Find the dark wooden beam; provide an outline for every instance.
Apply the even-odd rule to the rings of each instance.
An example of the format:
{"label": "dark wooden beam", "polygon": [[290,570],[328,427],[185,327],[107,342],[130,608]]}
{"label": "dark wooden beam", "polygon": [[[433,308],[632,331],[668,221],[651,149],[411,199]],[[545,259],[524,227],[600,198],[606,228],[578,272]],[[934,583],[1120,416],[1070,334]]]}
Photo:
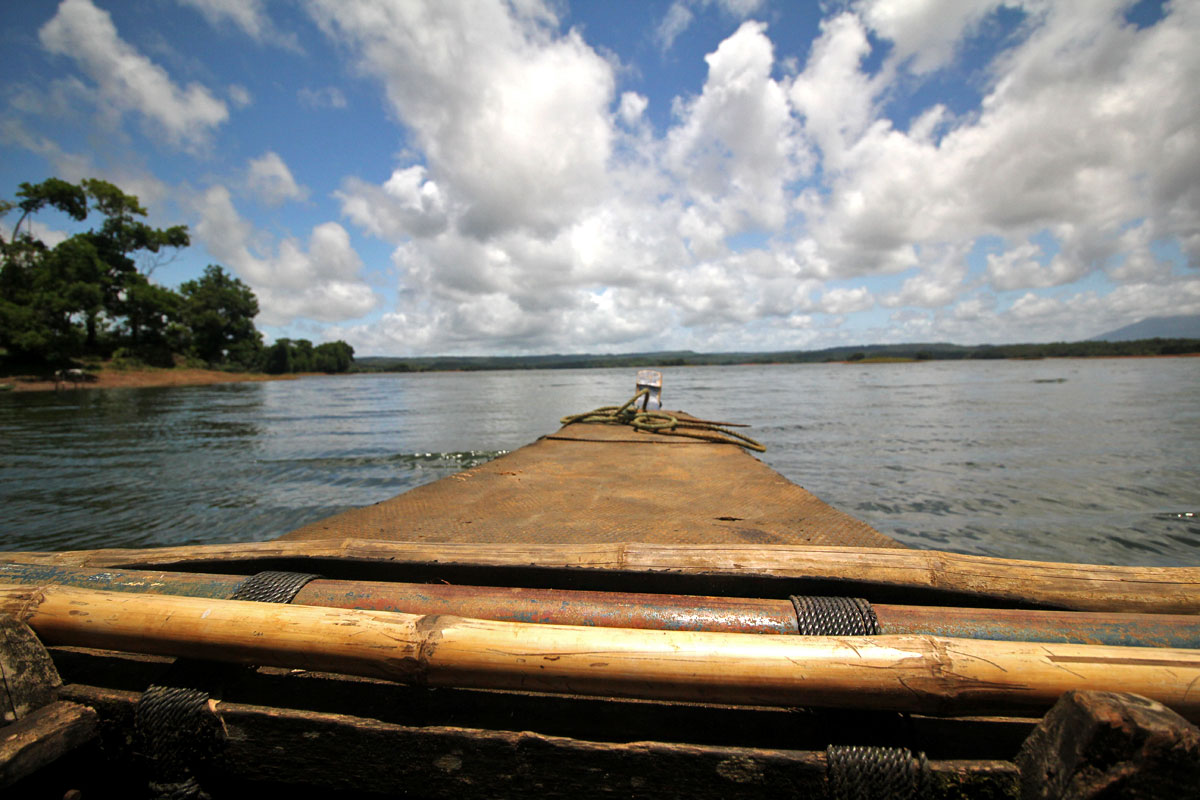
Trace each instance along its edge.
{"label": "dark wooden beam", "polygon": [[1103,798],[1173,798],[1196,797],[1200,781],[1200,728],[1154,700],[1135,695],[1092,691],[1074,691],[1065,693],[1028,738],[1016,760],[1022,775],[1022,798],[1029,800],[1099,800]]}

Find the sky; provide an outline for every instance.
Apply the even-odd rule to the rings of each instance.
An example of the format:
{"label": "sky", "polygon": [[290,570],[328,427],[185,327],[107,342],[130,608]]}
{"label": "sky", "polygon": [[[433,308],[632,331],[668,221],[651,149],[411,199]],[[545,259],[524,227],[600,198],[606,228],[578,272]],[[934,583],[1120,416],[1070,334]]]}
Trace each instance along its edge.
{"label": "sky", "polygon": [[[140,264],[156,283],[174,287],[218,263],[253,287],[262,308],[257,323],[267,336],[348,341],[360,355],[592,353],[814,349],[847,344],[951,341],[962,344],[1078,340],[1153,316],[1200,312],[1200,2],[1110,2],[1106,0],[595,0],[27,0],[7,5],[0,34],[0,196],[12,200],[21,181],[100,177],[139,197],[154,225],[187,224],[193,246]],[[51,245],[76,230],[70,220],[48,211],[36,216],[34,231]]]}

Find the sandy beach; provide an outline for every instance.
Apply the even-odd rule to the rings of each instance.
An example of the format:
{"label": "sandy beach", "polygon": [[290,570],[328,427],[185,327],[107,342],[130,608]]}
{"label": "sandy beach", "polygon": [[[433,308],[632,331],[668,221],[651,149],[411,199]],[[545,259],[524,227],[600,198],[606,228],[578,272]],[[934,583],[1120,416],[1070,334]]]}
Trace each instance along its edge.
{"label": "sandy beach", "polygon": [[144,369],[117,370],[103,369],[94,373],[88,373],[89,379],[79,382],[58,382],[38,376],[15,376],[0,378],[0,386],[12,386],[11,391],[67,391],[101,389],[207,385],[220,383],[277,380],[291,380],[303,376],[296,374],[272,375],[260,373],[238,373],[204,369],[186,368],[158,369]]}

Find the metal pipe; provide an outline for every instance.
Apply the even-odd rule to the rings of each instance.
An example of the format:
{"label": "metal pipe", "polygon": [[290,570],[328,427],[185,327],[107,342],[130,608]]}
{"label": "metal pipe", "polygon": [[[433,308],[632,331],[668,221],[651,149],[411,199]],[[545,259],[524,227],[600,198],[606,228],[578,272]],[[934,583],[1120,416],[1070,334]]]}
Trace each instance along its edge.
{"label": "metal pipe", "polygon": [[[796,612],[790,600],[711,597],[652,594],[333,580],[317,579],[302,588],[293,602],[297,604],[428,614],[447,614],[471,618],[570,625],[690,631],[797,634]],[[1200,649],[1200,617],[1192,615],[1165,615],[888,605],[873,605],[882,634],[930,634],[959,638],[1144,646]],[[92,589],[178,595],[219,599],[228,598],[245,576],[122,570],[105,570],[9,563],[0,565],[0,582],[28,584],[51,583]]]}

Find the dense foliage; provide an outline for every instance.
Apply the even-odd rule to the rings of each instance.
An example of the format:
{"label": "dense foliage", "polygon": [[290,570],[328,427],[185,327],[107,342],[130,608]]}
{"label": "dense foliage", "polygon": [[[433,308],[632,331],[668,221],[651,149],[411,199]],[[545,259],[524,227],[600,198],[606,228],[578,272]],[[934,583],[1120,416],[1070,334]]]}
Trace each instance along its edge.
{"label": "dense foliage", "polygon": [[338,373],[348,371],[353,361],[353,347],[342,341],[320,344],[314,348],[309,340],[280,338],[267,350],[264,367],[265,371],[272,374],[314,372]]}
{"label": "dense foliage", "polygon": [[[251,288],[216,264],[207,267],[202,277],[184,283],[177,291],[153,283],[149,278],[160,256],[191,244],[186,227],[153,228],[141,220],[147,213],[137,198],[104,181],[86,178],[77,185],[52,177],[38,184],[21,183],[14,203],[0,201],[0,216],[19,209],[20,215],[7,238],[0,232],[0,361],[7,370],[56,368],[84,359],[113,359],[121,363],[169,367],[181,362],[255,371],[266,367],[269,354],[253,321],[260,308]],[[347,343],[338,342],[317,346],[299,339],[308,349],[295,362],[299,368],[273,371],[348,371],[354,353]],[[98,224],[51,247],[33,235],[31,216],[44,209],[54,209],[81,223],[98,220]],[[139,270],[138,259],[148,266]]]}

